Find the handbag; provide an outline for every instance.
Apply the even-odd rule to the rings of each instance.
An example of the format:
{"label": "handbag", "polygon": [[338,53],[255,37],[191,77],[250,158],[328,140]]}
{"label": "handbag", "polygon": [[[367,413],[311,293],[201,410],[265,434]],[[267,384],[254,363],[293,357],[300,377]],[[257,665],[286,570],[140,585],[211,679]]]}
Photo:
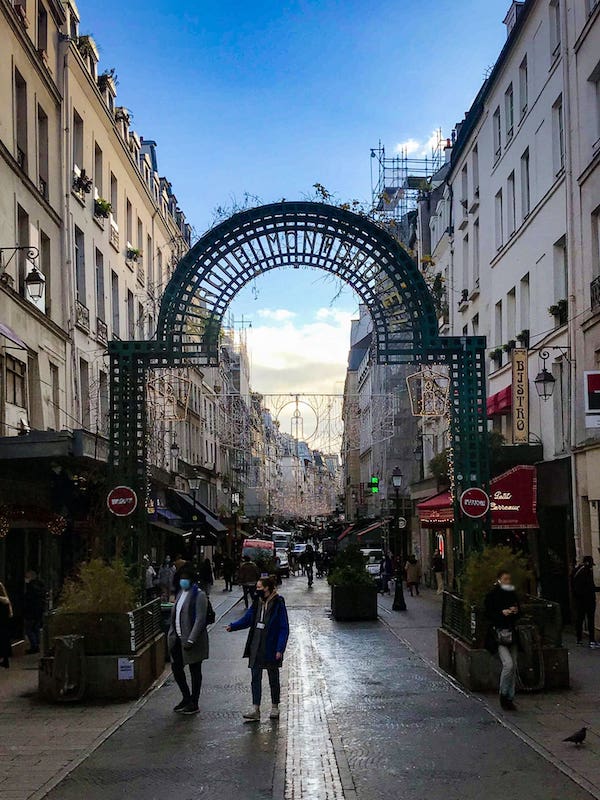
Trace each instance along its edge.
{"label": "handbag", "polygon": [[514,631],[510,628],[495,628],[495,632],[496,640],[499,645],[509,646],[513,644],[514,640]]}

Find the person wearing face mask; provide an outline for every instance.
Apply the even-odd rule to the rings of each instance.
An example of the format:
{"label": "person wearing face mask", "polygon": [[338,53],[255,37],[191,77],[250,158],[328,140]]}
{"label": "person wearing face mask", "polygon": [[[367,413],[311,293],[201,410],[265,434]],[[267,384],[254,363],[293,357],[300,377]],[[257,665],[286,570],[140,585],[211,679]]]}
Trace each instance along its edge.
{"label": "person wearing face mask", "polygon": [[244,655],[248,658],[252,679],[251,683],[253,709],[243,715],[246,721],[260,721],[260,710],[262,695],[262,686],[263,670],[267,671],[270,687],[272,704],[270,714],[271,719],[279,719],[280,687],[280,670],[289,635],[289,623],[285,601],[278,593],[275,579],[271,577],[264,577],[257,581],[254,603],[239,620],[227,626],[227,632],[249,629]]}
{"label": "person wearing face mask", "polygon": [[[199,713],[199,699],[202,682],[202,661],[209,658],[209,644],[207,626],[208,601],[206,595],[197,585],[193,565],[185,564],[179,572],[179,591],[172,609],[168,641],[173,676],[182,694],[182,699],[174,708],[175,712],[190,715]],[[191,692],[186,678],[185,666],[189,667],[191,679]]]}
{"label": "person wearing face mask", "polygon": [[499,690],[500,694],[500,705],[505,710],[516,711],[514,701],[516,686],[516,669],[518,649],[516,625],[521,613],[518,597],[509,572],[502,569],[498,574],[496,583],[485,599],[485,611],[486,617],[490,624],[486,645],[488,650],[499,655],[502,665]]}

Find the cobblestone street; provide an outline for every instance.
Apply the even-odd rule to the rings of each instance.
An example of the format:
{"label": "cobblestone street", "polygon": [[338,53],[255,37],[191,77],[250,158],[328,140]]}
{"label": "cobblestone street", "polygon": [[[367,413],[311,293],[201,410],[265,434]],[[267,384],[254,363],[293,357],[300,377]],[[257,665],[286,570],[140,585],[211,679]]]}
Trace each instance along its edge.
{"label": "cobblestone street", "polygon": [[240,612],[237,606],[212,633],[199,717],[185,718],[171,714],[179,695],[171,680],[153,694],[147,703],[48,796],[53,800],[132,798],[161,798],[174,791],[183,799],[205,796],[219,800],[272,798],[279,800],[378,800],[393,797],[425,797],[435,800],[469,800],[527,796],[533,800],[582,800],[590,796],[490,715],[482,703],[456,690],[396,637],[383,623],[337,624],[328,618],[328,587],[320,580],[309,593],[302,578],[293,578],[282,587],[289,605],[292,633],[284,671],[284,713],[279,723],[265,719],[259,724],[243,724],[241,714],[249,705],[249,673],[241,655],[245,634],[226,634],[222,624]]}

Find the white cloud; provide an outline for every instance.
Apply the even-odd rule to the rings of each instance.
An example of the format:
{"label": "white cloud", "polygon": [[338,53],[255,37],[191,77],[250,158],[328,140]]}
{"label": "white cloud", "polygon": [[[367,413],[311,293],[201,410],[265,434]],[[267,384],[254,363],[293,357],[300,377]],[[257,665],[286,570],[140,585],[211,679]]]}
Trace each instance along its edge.
{"label": "white cloud", "polygon": [[258,316],[264,319],[269,319],[275,321],[284,321],[289,320],[297,316],[295,312],[285,309],[274,309],[266,308],[258,310]]}
{"label": "white cloud", "polygon": [[410,138],[397,144],[394,149],[395,153],[408,156],[422,157],[426,156],[431,157],[432,151],[437,145],[439,132],[435,129],[426,140]]}

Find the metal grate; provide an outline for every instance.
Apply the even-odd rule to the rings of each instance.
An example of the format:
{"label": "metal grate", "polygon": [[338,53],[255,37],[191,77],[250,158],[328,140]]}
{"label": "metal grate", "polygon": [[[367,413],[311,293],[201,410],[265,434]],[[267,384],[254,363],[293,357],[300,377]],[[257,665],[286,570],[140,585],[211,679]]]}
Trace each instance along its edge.
{"label": "metal grate", "polygon": [[594,310],[600,308],[600,274],[591,282],[590,287],[590,301],[591,309]]}

